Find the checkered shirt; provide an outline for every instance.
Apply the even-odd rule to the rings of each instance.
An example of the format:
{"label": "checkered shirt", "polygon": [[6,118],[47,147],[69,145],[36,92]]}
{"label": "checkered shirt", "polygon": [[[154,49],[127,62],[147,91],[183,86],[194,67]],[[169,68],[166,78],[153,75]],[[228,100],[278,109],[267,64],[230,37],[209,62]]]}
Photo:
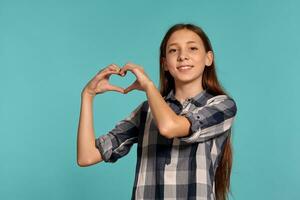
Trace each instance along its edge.
{"label": "checkered shirt", "polygon": [[231,134],[231,129],[237,110],[236,104],[234,100],[226,95],[213,95],[204,90],[192,98],[188,98],[181,104],[176,98],[172,89],[167,95],[163,97],[166,102],[177,115],[185,116],[189,121],[191,125],[190,132],[188,136],[169,139],[161,135],[155,123],[147,100],[138,105],[126,118],[118,122],[112,130],[105,134],[95,139],[96,145],[104,161],[112,163],[124,156],[129,152],[133,144],[137,143],[137,158],[133,188],[132,193],[132,199],[152,199],[181,200],[191,199],[212,200],[216,199],[215,194],[215,183],[214,179],[217,167],[224,148],[225,139]]}

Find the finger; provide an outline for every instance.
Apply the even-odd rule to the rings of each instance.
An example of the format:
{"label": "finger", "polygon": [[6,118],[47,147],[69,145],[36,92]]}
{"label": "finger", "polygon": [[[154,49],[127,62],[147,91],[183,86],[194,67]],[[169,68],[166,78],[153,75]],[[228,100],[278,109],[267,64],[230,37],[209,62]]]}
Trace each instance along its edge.
{"label": "finger", "polygon": [[119,71],[120,70],[120,66],[119,68],[116,64],[111,64],[106,67],[100,70],[97,74],[97,75],[107,71]]}
{"label": "finger", "polygon": [[96,76],[96,80],[98,81],[104,78],[105,77],[110,77],[111,74],[120,74],[118,72],[114,71],[103,71],[103,72],[99,74]]}
{"label": "finger", "polygon": [[133,72],[134,67],[130,65],[127,64],[123,67],[122,67],[119,73],[123,76],[128,72],[126,71],[130,71]]}
{"label": "finger", "polygon": [[138,68],[142,70],[143,70],[143,67],[139,65],[129,62],[124,65],[125,66],[130,66],[132,68]]}
{"label": "finger", "polygon": [[121,68],[117,65],[116,64],[112,64],[113,69],[117,71],[118,72],[119,72]]}
{"label": "finger", "polygon": [[109,69],[107,70],[114,71],[119,71],[118,66],[116,64],[112,64],[107,67]]}
{"label": "finger", "polygon": [[131,62],[127,62],[125,65],[125,66],[128,65],[134,67],[140,67],[140,66]]}
{"label": "finger", "polygon": [[121,69],[121,71],[124,71],[131,70],[136,67],[135,65],[129,62],[125,64]]}

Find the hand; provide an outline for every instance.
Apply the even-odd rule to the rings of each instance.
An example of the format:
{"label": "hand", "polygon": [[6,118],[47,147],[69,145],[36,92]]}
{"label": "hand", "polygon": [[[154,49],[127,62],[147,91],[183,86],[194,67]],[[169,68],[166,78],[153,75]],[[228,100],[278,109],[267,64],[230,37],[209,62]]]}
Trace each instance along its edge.
{"label": "hand", "polygon": [[105,92],[108,91],[116,91],[122,93],[124,93],[124,89],[120,87],[112,85],[109,83],[109,79],[112,74],[116,74],[121,76],[120,71],[120,67],[114,64],[112,64],[100,70],[93,79],[88,82],[83,91],[83,93],[87,93],[92,96],[94,97],[96,94],[100,94]]}
{"label": "hand", "polygon": [[124,90],[124,94],[125,94],[135,89],[143,91],[147,92],[146,91],[146,90],[149,84],[153,83],[152,82],[146,74],[144,70],[141,66],[132,63],[128,63],[123,67],[122,67],[119,73],[123,76],[125,76],[127,71],[131,71],[136,77],[137,78],[135,82],[133,83],[128,87]]}

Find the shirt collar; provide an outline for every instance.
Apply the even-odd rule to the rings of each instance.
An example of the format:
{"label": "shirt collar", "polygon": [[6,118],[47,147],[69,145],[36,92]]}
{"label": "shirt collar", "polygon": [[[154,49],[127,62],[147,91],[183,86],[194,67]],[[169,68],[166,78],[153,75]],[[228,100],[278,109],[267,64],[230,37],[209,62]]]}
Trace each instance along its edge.
{"label": "shirt collar", "polygon": [[[189,100],[197,106],[201,106],[205,104],[206,102],[204,101],[208,98],[205,98],[209,95],[205,89],[203,90],[194,96],[190,98],[189,98],[185,100]],[[176,101],[180,102],[175,98],[174,92],[174,89],[170,89],[172,90],[165,96],[165,100],[168,101]]]}

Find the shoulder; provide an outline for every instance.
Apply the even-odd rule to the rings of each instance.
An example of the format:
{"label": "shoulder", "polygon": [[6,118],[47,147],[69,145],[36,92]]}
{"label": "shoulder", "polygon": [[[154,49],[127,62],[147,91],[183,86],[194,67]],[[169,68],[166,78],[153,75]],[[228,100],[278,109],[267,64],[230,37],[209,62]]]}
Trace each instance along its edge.
{"label": "shoulder", "polygon": [[205,95],[206,103],[205,102],[206,106],[208,104],[217,103],[225,101],[227,101],[235,103],[235,100],[230,96],[225,94],[219,95],[214,95],[208,92],[207,91]]}
{"label": "shoulder", "polygon": [[216,95],[208,94],[207,97],[208,97],[205,104],[207,106],[214,106],[214,105],[224,109],[228,109],[229,108],[236,111],[237,109],[236,101],[230,96],[228,95]]}
{"label": "shoulder", "polygon": [[226,95],[218,95],[214,96],[211,96],[211,97],[207,99],[206,104],[216,103],[224,101],[230,99],[230,97]]}

